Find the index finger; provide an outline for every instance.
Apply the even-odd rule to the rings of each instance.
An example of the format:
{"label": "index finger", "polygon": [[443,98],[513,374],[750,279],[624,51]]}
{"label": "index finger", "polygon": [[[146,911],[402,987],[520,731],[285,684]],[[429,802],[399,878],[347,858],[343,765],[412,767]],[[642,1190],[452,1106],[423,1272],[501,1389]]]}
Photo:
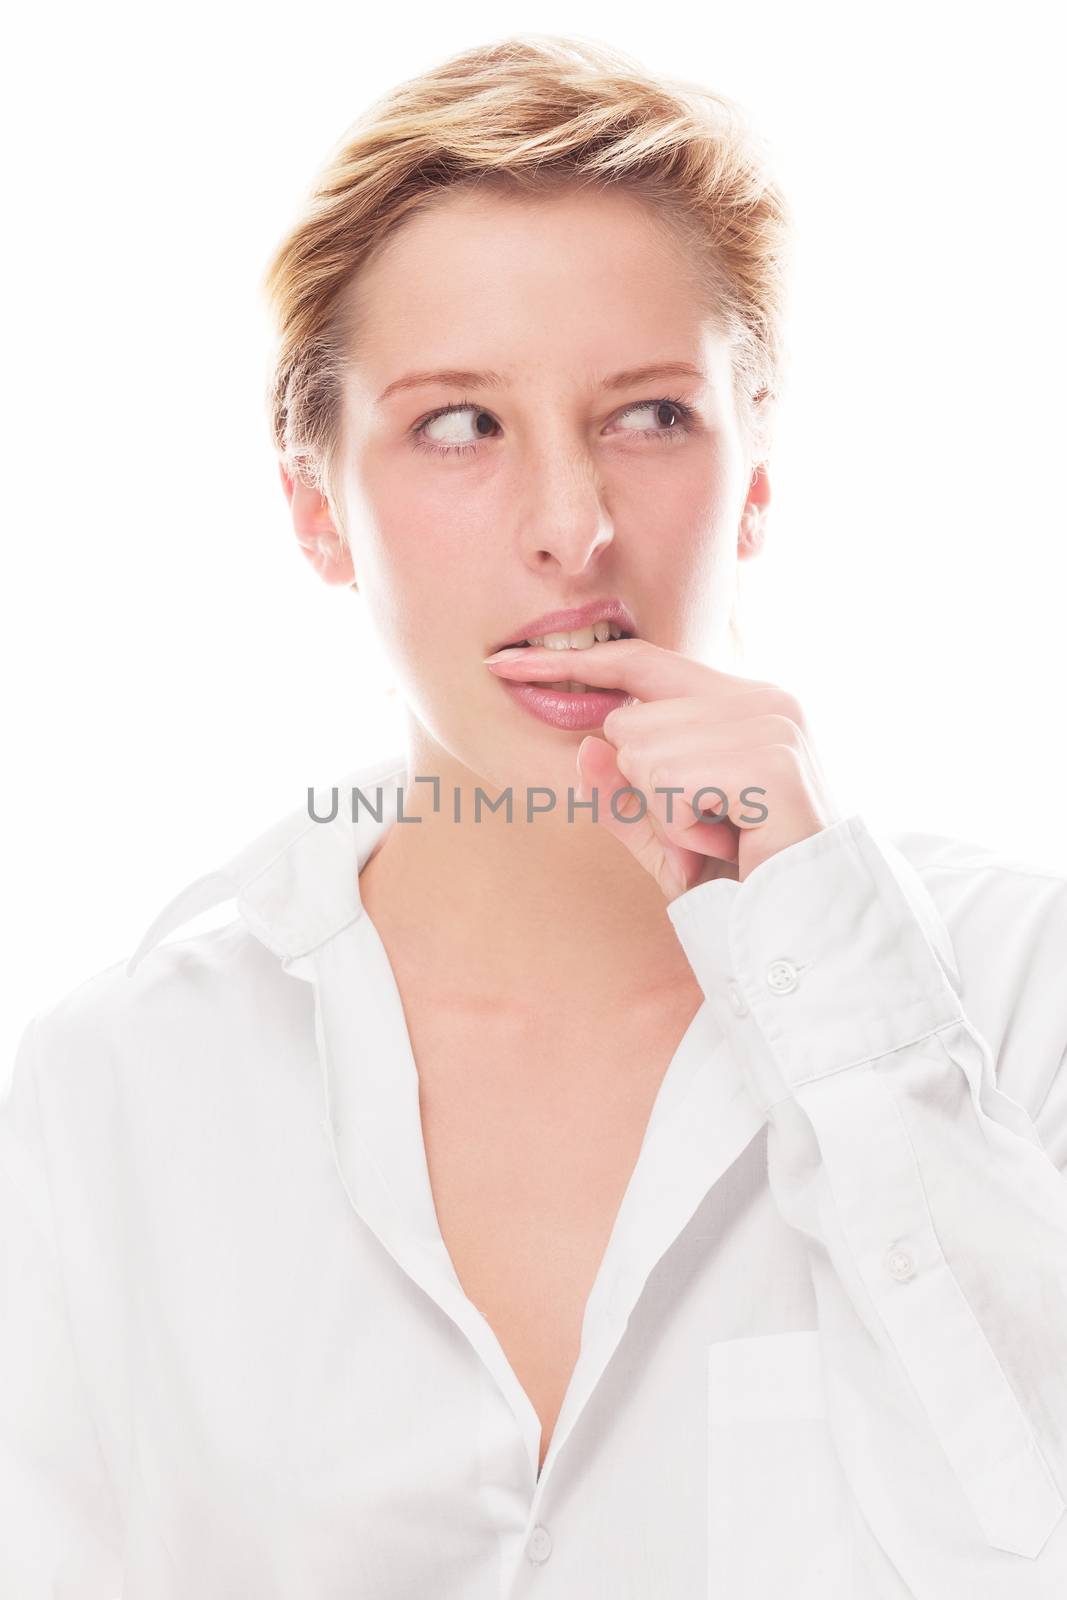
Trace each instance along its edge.
{"label": "index finger", "polygon": [[580,669],[580,681],[594,687],[619,688],[644,701],[679,695],[709,694],[729,689],[759,687],[754,681],[711,667],[688,656],[639,638],[599,641],[581,650],[557,650],[544,646],[508,647],[483,660],[492,672],[515,681],[542,682],[555,680],[567,675],[575,679]]}

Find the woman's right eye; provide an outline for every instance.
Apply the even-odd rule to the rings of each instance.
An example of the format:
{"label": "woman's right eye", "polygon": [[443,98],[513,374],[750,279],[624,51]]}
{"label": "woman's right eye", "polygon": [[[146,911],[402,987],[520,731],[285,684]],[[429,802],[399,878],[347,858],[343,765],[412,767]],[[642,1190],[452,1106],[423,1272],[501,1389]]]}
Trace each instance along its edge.
{"label": "woman's right eye", "polygon": [[[476,426],[481,438],[491,437],[491,429],[481,426],[483,419],[494,428],[498,426],[489,413],[471,402],[460,402],[438,410],[418,424],[413,431],[414,442],[418,447],[440,454],[461,454],[477,448],[477,442],[462,437],[464,425],[460,419],[464,413],[474,413]],[[444,423],[444,437],[433,441],[427,431],[437,423]]]}

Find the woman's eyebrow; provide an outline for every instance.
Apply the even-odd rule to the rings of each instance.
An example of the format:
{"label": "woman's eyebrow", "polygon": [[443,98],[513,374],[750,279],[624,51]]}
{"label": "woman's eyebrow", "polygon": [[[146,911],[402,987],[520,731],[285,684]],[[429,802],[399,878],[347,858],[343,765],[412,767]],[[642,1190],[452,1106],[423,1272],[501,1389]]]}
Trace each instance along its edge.
{"label": "woman's eyebrow", "polygon": [[[461,369],[440,369],[409,374],[394,381],[378,397],[378,404],[400,392],[424,385],[437,384],[442,386],[497,388],[506,387],[507,381],[501,374],[493,371],[479,372]],[[700,368],[686,361],[664,361],[624,370],[604,378],[599,386],[606,390],[617,390],[639,382],[665,376],[679,376],[706,382],[707,374]]]}

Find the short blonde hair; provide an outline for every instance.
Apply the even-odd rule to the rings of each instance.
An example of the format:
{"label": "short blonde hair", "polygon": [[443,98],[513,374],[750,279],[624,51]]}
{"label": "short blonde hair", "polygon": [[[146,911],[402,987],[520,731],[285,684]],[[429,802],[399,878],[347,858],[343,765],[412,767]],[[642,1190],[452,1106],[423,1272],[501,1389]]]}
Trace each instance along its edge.
{"label": "short blonde hair", "polygon": [[524,33],[463,51],[390,91],[351,125],[314,183],[304,210],[271,258],[263,285],[277,337],[266,391],[274,445],[287,470],[325,495],[342,539],[345,532],[336,476],[342,426],[344,372],[355,356],[353,278],[405,221],[445,188],[486,187],[522,195],[546,194],[566,184],[620,186],[641,197],[687,246],[732,345],[735,394],[754,461],[766,460],[774,405],[782,384],[785,266],[790,226],[785,202],[769,171],[763,147],[738,104],[697,84],[653,77],[623,53],[598,42],[571,36]]}

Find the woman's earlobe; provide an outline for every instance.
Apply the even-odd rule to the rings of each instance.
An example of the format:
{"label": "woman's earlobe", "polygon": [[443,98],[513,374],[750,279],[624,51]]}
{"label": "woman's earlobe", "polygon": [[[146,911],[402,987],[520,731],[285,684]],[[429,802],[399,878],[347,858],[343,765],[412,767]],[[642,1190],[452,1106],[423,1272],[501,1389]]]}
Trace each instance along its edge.
{"label": "woman's earlobe", "polygon": [[298,541],[303,552],[322,580],[332,585],[342,584],[356,588],[351,552],[337,534],[330,535],[302,536],[298,532]]}
{"label": "woman's earlobe", "polygon": [[761,552],[766,535],[766,507],[750,504],[745,507],[739,526],[737,552],[739,560],[752,559]]}
{"label": "woman's earlobe", "polygon": [[771,489],[767,461],[761,461],[751,473],[738,531],[737,554],[739,560],[752,559],[760,554],[766,537],[766,526],[771,500]]}

